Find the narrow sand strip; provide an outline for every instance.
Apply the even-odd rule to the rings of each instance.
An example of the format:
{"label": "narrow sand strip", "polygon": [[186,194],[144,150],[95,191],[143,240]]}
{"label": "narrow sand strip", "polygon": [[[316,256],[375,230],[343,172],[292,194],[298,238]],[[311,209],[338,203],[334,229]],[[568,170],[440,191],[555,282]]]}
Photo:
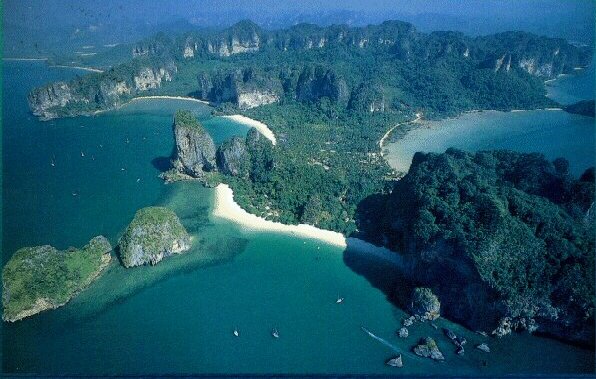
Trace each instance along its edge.
{"label": "narrow sand strip", "polygon": [[291,234],[302,237],[317,239],[336,246],[344,248],[347,246],[346,238],[340,233],[332,231],[320,229],[313,226],[304,224],[294,225],[288,225],[263,219],[244,210],[234,201],[232,188],[225,184],[220,184],[215,189],[215,202],[213,210],[213,215],[237,223],[247,230],[260,231],[267,231]]}
{"label": "narrow sand strip", "polygon": [[101,73],[105,72],[104,71],[100,69],[88,67],[79,66],[59,65],[52,65],[49,67],[64,68],[77,69],[87,71]]}
{"label": "narrow sand strip", "polygon": [[384,144],[385,140],[395,128],[401,125],[409,123],[415,123],[421,120],[422,116],[422,113],[417,113],[415,114],[416,118],[413,120],[404,122],[396,124],[387,131],[380,140],[379,143],[380,151],[380,155],[383,156],[384,148]]}
{"label": "narrow sand strip", "polygon": [[273,145],[276,145],[276,138],[273,132],[269,129],[267,125],[261,122],[242,115],[236,115],[222,116],[224,117],[246,125],[250,127],[254,127],[264,136],[271,141]]}
{"label": "narrow sand strip", "polygon": [[135,101],[146,99],[167,99],[180,100],[191,101],[200,103],[208,105],[210,105],[211,104],[207,101],[202,100],[190,97],[176,96],[156,95],[154,96],[140,96],[133,98],[123,105],[125,105],[131,103]]}

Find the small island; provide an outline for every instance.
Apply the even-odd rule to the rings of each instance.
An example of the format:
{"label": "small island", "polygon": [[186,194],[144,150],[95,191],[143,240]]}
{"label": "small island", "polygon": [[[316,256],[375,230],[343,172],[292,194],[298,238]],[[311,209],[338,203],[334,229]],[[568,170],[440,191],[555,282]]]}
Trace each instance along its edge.
{"label": "small island", "polygon": [[111,261],[111,255],[112,247],[107,239],[102,236],[94,237],[83,249],[70,248],[64,251],[60,251],[48,245],[21,248],[13,255],[3,269],[3,291],[2,295],[3,307],[3,320],[13,322],[49,309],[54,309],[64,305],[77,294],[98,278]]}
{"label": "small island", "polygon": [[164,258],[176,254],[182,253],[189,250],[191,245],[190,237],[178,218],[174,212],[164,207],[147,207],[137,211],[133,220],[129,225],[120,240],[119,245],[120,258],[123,264],[126,268],[148,264],[153,265],[158,263]]}

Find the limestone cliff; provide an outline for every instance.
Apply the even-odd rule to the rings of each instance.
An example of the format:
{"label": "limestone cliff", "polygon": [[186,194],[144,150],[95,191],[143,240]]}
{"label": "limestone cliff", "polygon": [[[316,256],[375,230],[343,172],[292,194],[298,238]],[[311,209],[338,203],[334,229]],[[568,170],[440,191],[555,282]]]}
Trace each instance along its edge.
{"label": "limestone cliff", "polygon": [[236,176],[240,176],[242,177],[248,175],[250,159],[246,146],[245,140],[238,137],[233,137],[231,140],[227,141],[220,146],[217,152],[217,161],[220,172],[227,175]]}
{"label": "limestone cliff", "polygon": [[121,261],[126,268],[149,264],[154,265],[160,262],[164,258],[174,254],[182,253],[190,249],[190,237],[174,212],[166,208],[160,207],[148,207],[137,211],[133,220],[129,225],[121,238],[119,242],[119,250]]}
{"label": "limestone cliff", "polygon": [[58,117],[66,117],[92,114],[98,111],[116,108],[135,96],[160,88],[164,82],[172,81],[177,71],[176,65],[171,61],[155,65],[140,61],[136,61],[128,65],[112,69],[102,73],[95,73],[66,82],[55,82],[32,90],[28,96],[28,102],[32,113],[43,120],[47,120]]}
{"label": "limestone cliff", "polygon": [[174,169],[180,173],[196,178],[202,178],[206,173],[216,169],[216,150],[215,145],[211,137],[195,118],[190,111],[177,111],[174,118],[173,128],[176,146],[176,155],[173,163]]}

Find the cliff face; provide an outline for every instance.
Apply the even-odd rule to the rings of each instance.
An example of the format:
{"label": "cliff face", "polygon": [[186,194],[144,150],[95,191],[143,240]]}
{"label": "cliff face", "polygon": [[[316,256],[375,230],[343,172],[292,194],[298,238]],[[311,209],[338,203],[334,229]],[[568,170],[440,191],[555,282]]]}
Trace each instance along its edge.
{"label": "cliff face", "polygon": [[119,243],[120,251],[120,256],[123,264],[126,268],[148,264],[154,265],[158,263],[164,258],[172,255],[182,253],[190,249],[190,237],[174,212],[166,208],[160,207],[148,207],[137,211],[133,220],[124,233]]}
{"label": "cliff face", "polygon": [[96,279],[110,263],[112,247],[106,238],[102,236],[94,237],[83,249],[71,248],[65,251],[60,251],[48,245],[22,248],[15,253],[4,267],[2,275],[3,289],[2,295],[3,307],[3,320],[13,322],[49,309],[55,309],[65,304]]}
{"label": "cliff face", "polygon": [[332,70],[326,70],[321,67],[311,68],[313,67],[306,67],[298,79],[296,91],[296,99],[303,101],[315,101],[323,97],[327,97],[333,101],[341,103],[347,102],[349,95],[349,90],[345,80],[338,75]]}
{"label": "cliff face", "polygon": [[[549,79],[589,64],[591,57],[591,48],[574,46],[563,40],[543,37],[521,32],[511,32],[473,38],[454,32],[420,33],[410,24],[397,21],[357,28],[339,25],[324,27],[302,24],[284,30],[266,31],[247,20],[224,30],[215,32],[191,32],[179,37],[170,37],[160,34],[139,43],[132,50],[133,61],[100,74],[93,74],[67,82],[54,83],[34,90],[28,98],[32,112],[44,119],[85,114],[116,107],[132,97],[158,90],[167,82],[176,80],[178,68],[186,72],[179,84],[170,86],[172,94],[195,96],[217,104],[231,102],[241,109],[248,109],[277,102],[286,97],[314,103],[324,97],[344,106],[355,95],[354,109],[383,112],[391,105],[426,107],[449,113],[453,107],[458,110],[527,108],[548,106],[539,81],[530,78]],[[368,86],[372,76],[388,79],[375,84],[383,88],[364,99],[357,93],[359,86]],[[506,99],[494,99],[504,86],[519,92]],[[196,84],[190,87],[186,78],[193,75],[197,78]],[[465,87],[471,79],[481,89]],[[498,89],[483,97],[484,89]],[[245,55],[241,59],[230,57],[235,55]],[[423,97],[419,95],[427,89],[429,93]],[[214,69],[213,60],[219,61]]]}
{"label": "cliff face", "polygon": [[[150,90],[160,88],[164,82],[172,80],[177,71],[176,65],[170,61],[156,66],[142,64],[137,62],[127,67],[121,67],[101,73],[94,73],[79,79],[75,79],[68,82],[58,82],[34,89],[28,96],[28,102],[32,113],[45,121],[53,118],[92,114],[97,111],[116,108],[131,98]],[[129,70],[132,74],[128,74]]]}
{"label": "cliff face", "polygon": [[250,159],[246,146],[245,140],[238,137],[234,137],[230,140],[221,145],[217,152],[217,161],[220,172],[227,175],[236,176],[244,176],[248,175]]}
{"label": "cliff face", "polygon": [[177,111],[175,117],[173,127],[176,145],[176,156],[174,162],[174,168],[179,172],[195,178],[200,178],[204,176],[206,172],[213,171],[216,167],[216,150],[214,142],[210,136],[189,111]]}
{"label": "cliff face", "polygon": [[475,38],[477,46],[474,54],[483,61],[483,65],[493,68],[496,72],[501,71],[509,72],[512,68],[518,68],[531,75],[546,79],[554,78],[560,74],[573,72],[574,67],[586,67],[591,62],[591,53],[589,49],[576,47],[563,40],[538,36],[523,32],[506,32],[493,35]]}
{"label": "cliff face", "polygon": [[277,78],[269,76],[259,70],[251,68],[240,70],[236,70],[230,73],[216,73],[212,74],[204,72],[198,75],[198,88],[197,95],[201,98],[216,103],[231,102],[235,104],[241,109],[248,109],[263,105],[274,103],[279,101],[283,91],[280,81]]}

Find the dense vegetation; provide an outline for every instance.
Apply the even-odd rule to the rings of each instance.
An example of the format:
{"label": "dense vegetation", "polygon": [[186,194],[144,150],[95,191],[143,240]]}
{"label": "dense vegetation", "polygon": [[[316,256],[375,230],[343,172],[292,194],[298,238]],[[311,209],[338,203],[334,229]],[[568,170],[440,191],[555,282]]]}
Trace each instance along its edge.
{"label": "dense vegetation", "polygon": [[406,252],[417,268],[413,277],[436,290],[448,313],[469,323],[476,317],[479,324],[505,316],[528,323],[536,321],[540,330],[573,339],[593,342],[594,304],[594,234],[593,217],[594,189],[594,168],[589,169],[578,181],[569,176],[567,160],[560,158],[551,163],[539,154],[525,154],[503,151],[468,153],[450,149],[444,154],[416,154],[408,174],[396,183],[388,203],[384,230],[391,246],[398,251]]}
{"label": "dense vegetation", "polygon": [[62,305],[69,301],[77,292],[85,288],[94,279],[109,260],[109,253],[112,249],[109,243],[105,238],[100,236],[91,240],[89,244],[81,249],[70,248],[64,251],[59,251],[50,245],[23,248],[18,250],[4,267],[2,274],[3,286],[3,292],[2,297],[4,310],[3,315],[3,320],[15,320],[48,308],[54,308]]}
{"label": "dense vegetation", "polygon": [[273,148],[266,139],[261,138],[258,143],[247,143],[251,164],[248,177],[229,178],[237,200],[247,210],[284,223],[305,223],[349,234],[355,230],[354,216],[358,203],[373,193],[387,191],[393,173],[378,151],[378,141],[387,128],[404,117],[394,114],[363,114],[356,112],[349,113],[338,111],[330,102],[321,102],[311,106],[292,101],[287,103],[263,106],[247,112],[250,116],[262,120],[271,126],[283,148]]}
{"label": "dense vegetation", "polygon": [[122,264],[126,267],[137,266],[147,264],[155,265],[164,258],[172,254],[179,253],[189,249],[190,245],[190,238],[186,230],[174,212],[164,207],[147,207],[137,211],[134,218],[125,231],[119,242],[119,251]]}

